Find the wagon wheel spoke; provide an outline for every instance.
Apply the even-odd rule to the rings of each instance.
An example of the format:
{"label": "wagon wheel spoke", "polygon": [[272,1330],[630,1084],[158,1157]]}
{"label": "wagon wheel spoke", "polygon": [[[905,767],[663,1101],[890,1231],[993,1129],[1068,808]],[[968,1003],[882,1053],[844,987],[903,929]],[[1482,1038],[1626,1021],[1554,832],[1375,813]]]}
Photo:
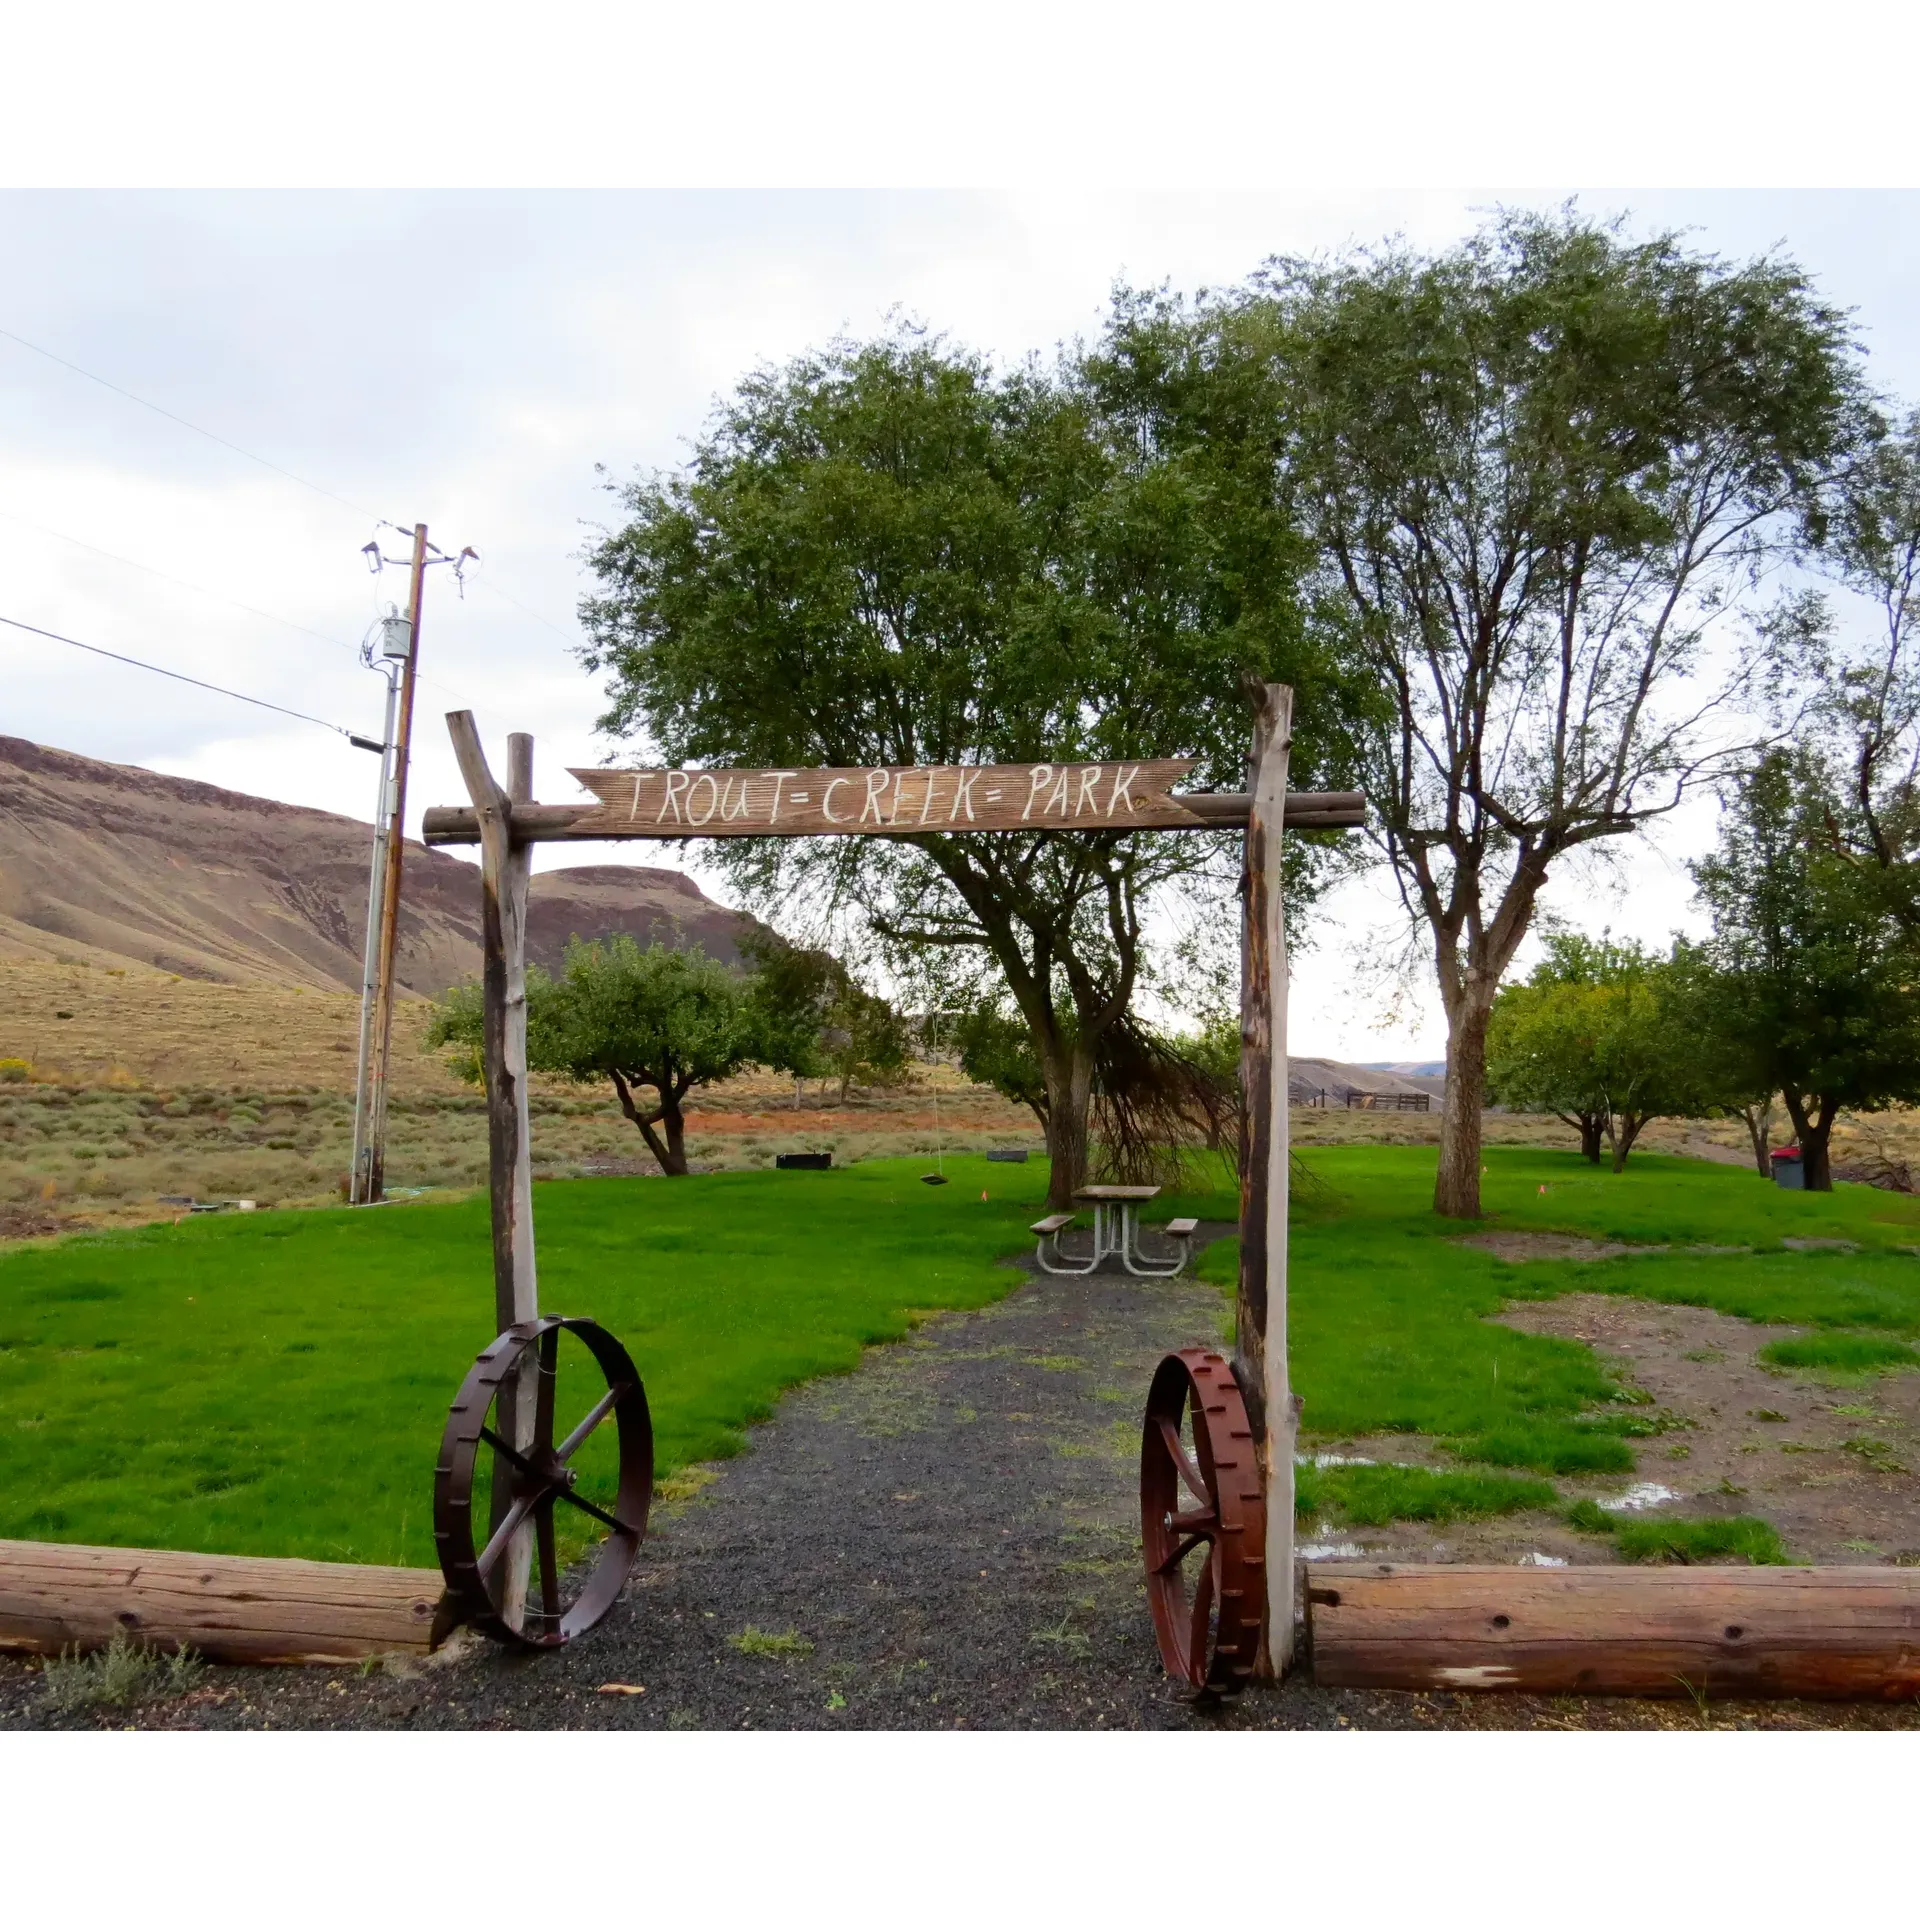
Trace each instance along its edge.
{"label": "wagon wheel spoke", "polygon": [[1180,1441],[1178,1429],[1170,1418],[1161,1414],[1155,1419],[1164,1444],[1185,1486],[1203,1506],[1212,1506],[1212,1495]]}
{"label": "wagon wheel spoke", "polygon": [[475,1574],[483,1585],[488,1581],[512,1537],[525,1522],[528,1515],[550,1490],[543,1486],[521,1494],[514,1502],[487,1542],[475,1564]]}
{"label": "wagon wheel spoke", "polygon": [[556,1326],[543,1334],[539,1343],[532,1451],[537,1458],[546,1455],[552,1447],[559,1330]]}
{"label": "wagon wheel spoke", "polygon": [[1191,1605],[1189,1648],[1189,1676],[1195,1685],[1204,1685],[1208,1676],[1208,1651],[1212,1625],[1212,1605],[1215,1576],[1215,1554],[1210,1551],[1200,1573]]}
{"label": "wagon wheel spoke", "polygon": [[553,1490],[557,1496],[601,1521],[607,1527],[624,1536],[632,1536],[636,1530],[607,1511],[563,1485],[556,1485]]}
{"label": "wagon wheel spoke", "polygon": [[1198,1545],[1204,1542],[1210,1544],[1213,1536],[1203,1531],[1196,1531],[1191,1533],[1175,1547],[1168,1551],[1157,1564],[1150,1566],[1149,1572],[1156,1575],[1167,1573],[1172,1570]]}
{"label": "wagon wheel spoke", "polygon": [[545,1498],[538,1504],[535,1519],[543,1625],[547,1633],[557,1632],[561,1615],[558,1584],[553,1501]]}
{"label": "wagon wheel spoke", "polygon": [[605,1418],[621,1401],[627,1390],[627,1383],[621,1382],[610,1389],[557,1449],[555,1457],[559,1463],[565,1463],[578,1449]]}
{"label": "wagon wheel spoke", "polygon": [[535,1479],[542,1478],[526,1456],[514,1448],[491,1429],[483,1426],[480,1431],[480,1438],[513,1464],[522,1474]]}

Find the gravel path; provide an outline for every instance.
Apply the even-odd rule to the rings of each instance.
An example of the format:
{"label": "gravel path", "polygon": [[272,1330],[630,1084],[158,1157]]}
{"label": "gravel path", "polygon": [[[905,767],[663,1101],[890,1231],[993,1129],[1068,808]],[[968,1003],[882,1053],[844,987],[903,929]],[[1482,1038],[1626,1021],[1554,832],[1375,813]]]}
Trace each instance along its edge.
{"label": "gravel path", "polygon": [[[1137,1526],[1137,1421],[1151,1367],[1169,1347],[1218,1339],[1226,1303],[1216,1290],[1190,1282],[1034,1277],[993,1308],[929,1319],[908,1342],[875,1350],[855,1374],[818,1381],[792,1394],[750,1447],[689,1497],[661,1503],[636,1576],[606,1624],[564,1653],[526,1659],[474,1642],[393,1671],[212,1669],[191,1693],[143,1707],[54,1713],[29,1662],[0,1661],[0,1726],[791,1728],[1140,1728],[1700,1725],[1688,1704],[1331,1692],[1297,1680],[1200,1713],[1161,1674],[1141,1588]],[[1710,1707],[1716,1724],[1916,1726],[1914,1708]],[[790,1640],[788,1651],[751,1652],[736,1644],[748,1629]]]}

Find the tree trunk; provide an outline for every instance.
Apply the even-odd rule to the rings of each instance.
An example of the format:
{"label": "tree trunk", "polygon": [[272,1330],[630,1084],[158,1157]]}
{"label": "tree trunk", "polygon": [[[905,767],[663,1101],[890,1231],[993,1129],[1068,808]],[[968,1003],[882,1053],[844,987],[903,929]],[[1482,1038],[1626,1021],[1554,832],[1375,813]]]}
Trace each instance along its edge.
{"label": "tree trunk", "polygon": [[1751,1104],[1739,1110],[1748,1130],[1758,1173],[1763,1179],[1772,1180],[1770,1141],[1772,1117],[1772,1097],[1763,1104]]}
{"label": "tree trunk", "polygon": [[[684,1120],[678,1095],[670,1096],[665,1090],[655,1089],[660,1102],[659,1109],[651,1115],[642,1114],[634,1101],[626,1078],[617,1071],[610,1075],[624,1114],[638,1128],[665,1175],[686,1175],[689,1171],[684,1148]],[[663,1123],[665,1128],[665,1139],[655,1129]]]}
{"label": "tree trunk", "polygon": [[1580,1133],[1580,1152],[1592,1164],[1599,1165],[1605,1129],[1605,1115],[1591,1112],[1558,1113],[1555,1115]]}
{"label": "tree trunk", "polygon": [[678,1097],[671,1097],[662,1094],[662,1115],[666,1137],[666,1153],[663,1160],[664,1172],[670,1176],[686,1176],[689,1172],[685,1149],[684,1114]]}
{"label": "tree trunk", "polygon": [[1050,1170],[1048,1205],[1056,1211],[1072,1211],[1074,1191],[1086,1183],[1089,1151],[1088,1128],[1092,1075],[1092,1053],[1076,1045],[1048,1049],[1041,1062],[1048,1092],[1046,1123]]}
{"label": "tree trunk", "polygon": [[1809,1099],[1790,1088],[1784,1090],[1784,1098],[1801,1153],[1804,1183],[1807,1191],[1831,1192],[1833,1186],[1829,1153],[1830,1135],[1839,1107],[1826,1096],[1814,1094],[1810,1111]]}
{"label": "tree trunk", "polygon": [[1622,1171],[1630,1152],[1645,1124],[1648,1116],[1643,1114],[1622,1113],[1614,1116],[1612,1170],[1616,1175]]}
{"label": "tree trunk", "polygon": [[1439,1160],[1434,1199],[1435,1212],[1447,1217],[1472,1219],[1480,1217],[1481,1152],[1486,1040],[1491,1011],[1491,995],[1471,986],[1449,1010],[1449,1032]]}

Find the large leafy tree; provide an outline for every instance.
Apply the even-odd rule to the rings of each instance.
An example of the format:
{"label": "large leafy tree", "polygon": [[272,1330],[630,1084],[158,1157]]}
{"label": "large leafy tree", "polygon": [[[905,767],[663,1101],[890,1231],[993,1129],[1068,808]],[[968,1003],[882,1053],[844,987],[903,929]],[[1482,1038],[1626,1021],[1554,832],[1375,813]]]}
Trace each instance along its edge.
{"label": "large leafy tree", "polygon": [[1834,826],[1847,809],[1844,778],[1832,776],[1811,749],[1769,754],[1729,800],[1717,851],[1693,869],[1715,927],[1699,958],[1706,974],[1696,1004],[1719,1050],[1741,1063],[1743,1076],[1754,1087],[1780,1087],[1801,1150],[1808,1188],[1831,1190],[1830,1133],[1840,1110],[1870,1111],[1920,1100],[1920,955],[1905,923],[1905,886],[1876,863],[1850,857]]}
{"label": "large leafy tree", "polygon": [[[1866,420],[1845,319],[1782,257],[1732,264],[1691,251],[1672,235],[1639,241],[1573,215],[1502,214],[1462,245],[1432,257],[1398,246],[1332,261],[1276,261],[1241,292],[1201,303],[1187,329],[1191,413],[1224,395],[1256,396],[1247,367],[1263,368],[1275,466],[1315,554],[1314,626],[1371,675],[1387,716],[1373,736],[1364,780],[1411,923],[1430,945],[1450,1031],[1436,1208],[1447,1215],[1477,1215],[1486,1037],[1495,996],[1554,868],[1580,849],[1633,832],[1728,764],[1729,730],[1716,724],[1739,677],[1712,668],[1708,635],[1765,591],[1766,567],[1799,537],[1800,513],[1858,442]],[[1165,362],[1168,330],[1157,315],[1141,329],[1140,359]]]}
{"label": "large leafy tree", "polygon": [[[1253,466],[1200,442],[1161,442],[1136,408],[1116,403],[1084,362],[1006,370],[904,328],[867,344],[843,344],[747,379],[726,399],[684,471],[643,477],[619,490],[625,521],[589,550],[601,590],[583,604],[588,664],[607,673],[613,698],[602,727],[681,763],[889,765],[1193,756],[1201,785],[1240,786],[1251,726],[1238,689],[1248,673],[1296,685],[1295,784],[1344,781],[1356,694],[1330,648],[1304,639],[1294,586],[1303,554],[1275,499],[1270,459]],[[1095,832],[714,843],[712,851],[753,903],[788,920],[847,918],[905,968],[932,951],[973,968],[979,993],[1002,987],[1026,1027],[1038,1068],[1056,1205],[1086,1177],[1089,1100],[1103,1036],[1125,1017],[1147,961],[1147,902],[1156,889],[1228,878],[1228,857],[1213,836]]]}

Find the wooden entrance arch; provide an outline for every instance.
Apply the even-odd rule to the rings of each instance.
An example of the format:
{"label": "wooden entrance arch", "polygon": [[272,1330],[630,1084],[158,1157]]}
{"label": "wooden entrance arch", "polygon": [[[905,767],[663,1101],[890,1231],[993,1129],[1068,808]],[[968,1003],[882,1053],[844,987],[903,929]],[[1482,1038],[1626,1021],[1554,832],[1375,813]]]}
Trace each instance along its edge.
{"label": "wooden entrance arch", "polygon": [[[1277,1675],[1291,1663],[1293,1647],[1293,1457],[1299,1410],[1287,1376],[1287,966],[1281,879],[1285,828],[1344,829],[1364,824],[1363,795],[1288,792],[1292,689],[1272,684],[1257,689],[1250,789],[1240,793],[1178,793],[1172,789],[1194,769],[1191,760],[846,768],[570,769],[592,802],[546,806],[533,801],[533,738],[509,735],[507,785],[493,778],[471,713],[446,716],[471,805],[428,809],[422,826],[428,844],[479,844],[483,870],[484,1068],[488,1113],[497,1329],[539,1319],[532,1216],[526,1061],[525,934],[531,845],[539,841],[1107,830],[1242,831],[1245,849],[1242,888],[1242,1087],[1246,1114],[1241,1162],[1240,1263],[1234,1366],[1258,1441],[1266,1518],[1267,1667]],[[515,1626],[527,1575],[523,1564],[511,1578],[507,1608]],[[503,1402],[498,1414],[511,1429],[514,1410]]]}

